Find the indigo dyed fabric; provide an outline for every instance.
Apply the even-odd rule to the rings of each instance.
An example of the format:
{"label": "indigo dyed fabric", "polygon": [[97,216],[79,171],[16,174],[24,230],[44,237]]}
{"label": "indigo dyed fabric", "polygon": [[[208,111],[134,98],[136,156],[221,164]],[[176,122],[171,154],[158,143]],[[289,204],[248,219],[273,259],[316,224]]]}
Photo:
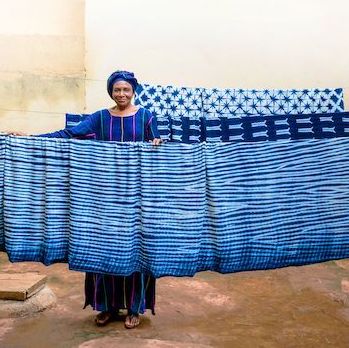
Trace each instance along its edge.
{"label": "indigo dyed fabric", "polygon": [[[344,112],[343,89],[337,89],[269,90],[202,88],[194,88],[143,84],[138,87],[135,102],[148,108],[158,119],[160,133],[163,139],[172,140],[172,129],[180,129],[178,125],[172,125],[172,121],[177,121],[185,118],[191,121],[196,121],[201,118],[207,119],[232,118],[253,115],[268,115],[328,113]],[[173,140],[182,141],[175,134]]]}
{"label": "indigo dyed fabric", "polygon": [[[202,118],[196,119],[191,119],[187,117],[171,120],[170,141],[175,142],[187,143],[214,142],[272,141],[286,139],[294,140],[307,139],[317,139],[337,137],[347,137],[349,134],[349,112],[342,112],[340,113],[325,113],[294,115],[256,115],[252,116],[220,117],[213,119]],[[66,120],[68,126],[75,122],[85,119],[85,116],[67,114]]]}
{"label": "indigo dyed fabric", "polygon": [[289,114],[340,112],[344,111],[343,94],[343,89],[331,89],[275,90],[233,89],[229,88],[225,89],[215,88],[195,88],[168,86],[152,85],[143,84],[138,86],[135,102],[142,105],[148,109],[159,118],[164,117],[178,118],[183,116],[192,118],[196,118],[204,116],[209,118],[221,116],[244,115]]}
{"label": "indigo dyed fabric", "polygon": [[8,231],[5,246],[9,256],[14,255],[14,260],[37,260],[47,264],[54,262],[66,261],[68,257],[70,222],[70,189],[69,185],[70,179],[70,143],[58,140],[49,142],[45,139],[7,138],[1,137],[2,142],[6,143],[5,158],[2,158],[0,166],[5,164],[4,172],[1,176],[4,180],[4,194],[3,198],[5,231]]}
{"label": "indigo dyed fabric", "polygon": [[[133,273],[128,277],[101,274],[91,273],[87,273],[85,285],[85,306],[90,305],[96,310],[103,311],[123,309],[127,309],[133,313],[143,313],[146,307],[151,309],[154,314],[155,282],[155,278],[149,275],[147,284],[144,281],[144,275],[140,273]],[[90,138],[97,140],[127,142],[131,141],[135,142],[140,141],[146,142],[160,137],[157,129],[156,118],[149,111],[143,108],[139,108],[136,113],[122,117],[116,117],[110,114],[109,110],[105,109],[96,112],[73,127],[47,134],[40,135],[40,137],[59,138]],[[119,73],[111,75],[111,79],[120,78]],[[112,86],[114,82],[108,82],[108,87]],[[132,78],[129,73],[125,78]],[[108,217],[105,222],[109,222]],[[91,230],[94,231],[93,225]]]}
{"label": "indigo dyed fabric", "polygon": [[4,232],[4,220],[3,213],[4,201],[3,197],[4,181],[4,166],[5,146],[5,137],[0,135],[0,251],[3,251],[5,247]]}
{"label": "indigo dyed fabric", "polygon": [[172,124],[177,126],[172,128],[172,141],[191,143],[207,141],[208,142],[227,142],[231,141],[236,142],[247,141],[251,142],[260,141],[272,141],[286,139],[294,140],[305,139],[317,139],[337,137],[345,137],[349,135],[349,112],[336,113],[306,114],[298,115],[260,115],[237,117],[232,118],[224,117],[220,117],[216,119],[210,119],[202,118],[198,120],[191,120],[184,117],[178,120],[173,120]]}
{"label": "indigo dyed fabric", "polygon": [[308,89],[298,90],[294,89],[288,90],[257,90],[235,89],[224,89],[212,88],[203,90],[203,108],[205,116],[209,118],[220,116],[243,115],[289,114],[322,113],[344,111],[343,96],[343,89]]}
{"label": "indigo dyed fabric", "polygon": [[[344,111],[343,89],[329,89],[277,90],[257,90],[239,89],[197,88],[151,85],[144,84],[138,86],[135,98],[135,103],[143,106],[150,110],[157,118],[159,131],[162,139],[166,140],[191,143],[205,141],[233,141],[241,139],[242,122],[251,122],[245,118],[249,116],[272,116],[293,115],[339,113]],[[75,115],[67,114],[66,126],[70,127],[79,123],[86,115]],[[229,125],[229,134],[224,130]],[[285,118],[279,122],[288,122]],[[204,135],[207,129],[209,135]]]}
{"label": "indigo dyed fabric", "polygon": [[48,264],[65,261],[74,270],[121,275],[128,275],[134,272],[144,272],[159,277],[167,275],[190,276],[201,270],[210,270],[222,273],[297,265],[349,257],[349,156],[348,152],[349,138],[286,140],[246,142],[188,144],[170,143],[155,147],[145,143],[122,143],[36,138],[1,137],[1,143],[6,145],[0,168],[4,170],[4,221],[5,247],[11,261],[38,261]]}
{"label": "indigo dyed fabric", "polygon": [[157,123],[156,118],[147,109],[140,107],[136,113],[128,116],[118,117],[111,115],[108,109],[100,110],[83,118],[83,120],[72,127],[67,128],[55,132],[39,135],[40,137],[53,138],[78,138],[111,141],[135,141],[148,141],[160,137],[157,128]]}

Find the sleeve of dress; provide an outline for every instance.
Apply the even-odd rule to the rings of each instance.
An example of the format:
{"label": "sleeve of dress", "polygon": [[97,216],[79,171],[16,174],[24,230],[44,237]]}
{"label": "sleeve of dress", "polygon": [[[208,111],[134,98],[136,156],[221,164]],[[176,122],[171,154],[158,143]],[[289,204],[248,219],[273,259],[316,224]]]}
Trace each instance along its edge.
{"label": "sleeve of dress", "polygon": [[99,112],[96,112],[88,117],[83,121],[77,125],[73,127],[64,129],[50,133],[35,135],[33,135],[37,137],[58,138],[77,138],[85,136],[90,135],[96,134],[99,122]]}
{"label": "sleeve of dress", "polygon": [[156,116],[152,114],[148,109],[147,112],[147,116],[146,133],[148,136],[148,140],[152,140],[155,138],[160,138],[160,134],[159,134]]}

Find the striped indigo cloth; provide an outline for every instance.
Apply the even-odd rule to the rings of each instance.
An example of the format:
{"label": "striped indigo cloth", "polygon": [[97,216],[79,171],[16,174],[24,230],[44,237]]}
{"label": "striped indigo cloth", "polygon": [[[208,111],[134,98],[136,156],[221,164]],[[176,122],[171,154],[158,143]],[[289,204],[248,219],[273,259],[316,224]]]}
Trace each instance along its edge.
{"label": "striped indigo cloth", "polygon": [[4,202],[3,198],[4,180],[4,168],[5,148],[5,137],[0,135],[0,186],[0,251],[4,250],[5,243],[4,236],[4,219],[3,212]]}
{"label": "striped indigo cloth", "polygon": [[143,143],[122,143],[36,138],[0,137],[0,149],[6,149],[2,153],[0,169],[4,171],[3,215],[4,227],[0,240],[5,240],[5,249],[11,261],[37,261],[49,264],[56,262],[68,262],[70,268],[74,270],[124,275],[137,271],[153,274],[156,278],[167,275],[180,276],[193,276],[197,271],[210,270],[225,273],[305,264],[349,257],[349,139],[343,138],[224,143],[209,143],[191,144],[169,143],[156,147]]}

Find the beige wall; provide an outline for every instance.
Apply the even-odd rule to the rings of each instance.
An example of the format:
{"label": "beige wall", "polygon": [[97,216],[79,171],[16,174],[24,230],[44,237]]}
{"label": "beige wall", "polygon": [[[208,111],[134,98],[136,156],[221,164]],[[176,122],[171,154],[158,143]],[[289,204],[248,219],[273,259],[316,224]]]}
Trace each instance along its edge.
{"label": "beige wall", "polygon": [[233,0],[128,0],[2,0],[0,24],[0,130],[15,129],[32,133],[50,131],[64,126],[64,112],[90,112],[113,104],[106,92],[106,78],[115,68],[135,71],[141,82],[155,84],[170,84],[182,86],[253,88],[286,88],[345,87],[347,110],[349,103],[349,22],[346,17],[349,12],[349,2],[345,0]]}
{"label": "beige wall", "polygon": [[1,54],[0,73],[0,130],[19,130],[31,133],[42,132],[64,127],[64,115],[65,111],[81,112],[85,104],[84,31],[84,0],[3,0],[1,5],[0,36],[0,50]]}
{"label": "beige wall", "polygon": [[[242,0],[134,0],[130,1],[108,0],[86,0],[86,67],[88,79],[86,91],[87,95],[87,112],[111,104],[105,90],[105,79],[111,71],[120,68],[134,71],[143,82],[158,84],[172,84],[182,86],[261,88],[349,87],[349,22],[346,17],[349,12],[349,2],[345,0]],[[349,101],[346,97],[346,106]]]}

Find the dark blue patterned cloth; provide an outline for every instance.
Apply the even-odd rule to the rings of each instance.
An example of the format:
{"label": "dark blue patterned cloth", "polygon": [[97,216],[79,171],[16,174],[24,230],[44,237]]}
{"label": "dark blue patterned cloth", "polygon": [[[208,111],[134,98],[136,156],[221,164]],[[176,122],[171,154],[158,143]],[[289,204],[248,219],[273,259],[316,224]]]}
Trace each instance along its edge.
{"label": "dark blue patterned cloth", "polygon": [[349,156],[348,152],[349,140],[345,138],[265,141],[255,142],[184,144],[168,143],[156,148],[144,143],[118,143],[39,138],[0,137],[0,149],[4,149],[0,162],[4,180],[3,206],[4,230],[0,230],[0,240],[5,241],[5,248],[11,261],[38,261],[48,264],[56,262],[68,262],[71,269],[82,271],[127,275],[137,271],[151,274],[157,277],[168,275],[189,276],[199,271],[210,270],[222,273],[297,265],[349,257]]}
{"label": "dark blue patterned cloth", "polygon": [[[219,117],[215,119],[207,119],[203,117],[196,119],[191,119],[187,117],[171,120],[169,140],[175,142],[188,143],[211,142],[220,142],[265,141],[310,139],[317,139],[339,137],[347,137],[349,134],[349,112],[339,112],[337,113],[326,113],[293,115],[261,115],[234,117]],[[67,127],[80,123],[87,115],[80,115],[66,114]]]}
{"label": "dark blue patterned cloth", "polygon": [[[232,118],[257,115],[276,115],[328,113],[344,112],[343,92],[341,88],[336,89],[270,90],[256,90],[240,89],[198,88],[147,85],[143,84],[138,87],[135,102],[142,105],[148,109],[157,117],[162,138],[168,140],[173,133],[173,129],[180,130],[178,124],[172,126],[172,121],[179,121],[183,118],[195,123],[198,119],[213,120],[221,118]],[[175,134],[174,139],[181,142],[181,139]]]}
{"label": "dark blue patterned cloth", "polygon": [[3,212],[4,202],[3,198],[4,178],[4,168],[5,160],[4,162],[5,154],[5,143],[4,138],[1,139],[0,144],[0,174],[1,172],[0,178],[1,182],[0,183],[0,251],[4,250],[5,243],[4,236],[4,217]]}

